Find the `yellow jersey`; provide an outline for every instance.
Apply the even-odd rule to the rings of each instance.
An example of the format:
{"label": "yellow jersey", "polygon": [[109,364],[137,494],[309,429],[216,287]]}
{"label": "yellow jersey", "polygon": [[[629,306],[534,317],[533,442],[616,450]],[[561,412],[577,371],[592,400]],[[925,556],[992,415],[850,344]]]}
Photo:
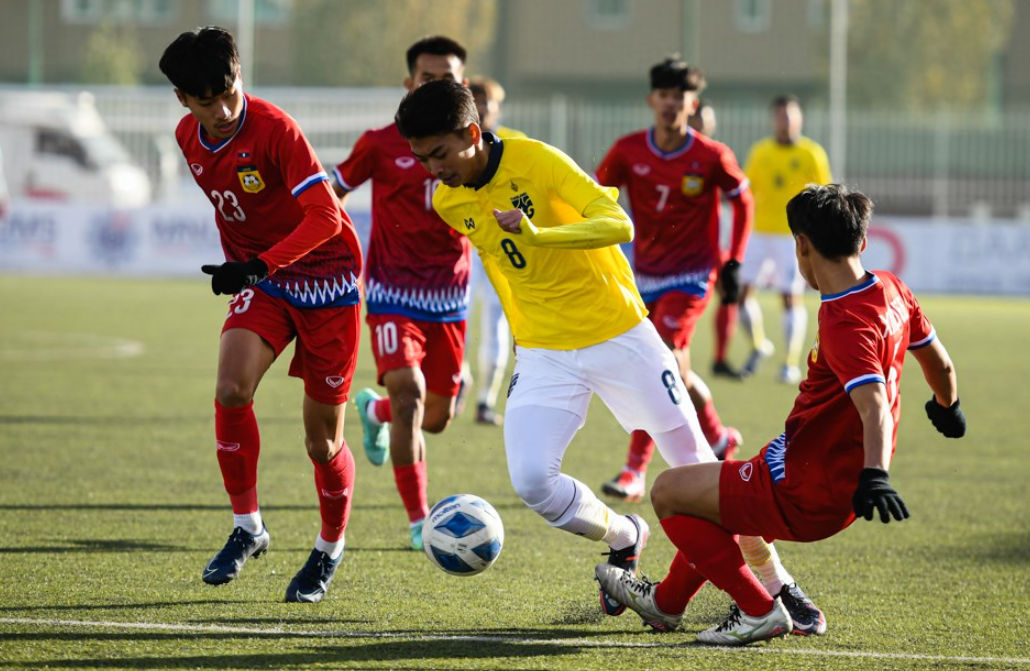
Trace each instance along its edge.
{"label": "yellow jersey", "polygon": [[[632,239],[632,220],[617,203],[618,189],[601,187],[560,150],[531,139],[501,140],[491,133],[484,133],[484,143],[489,145],[489,162],[477,186],[451,188],[441,183],[433,198],[434,209],[449,226],[468,237],[478,250],[485,269],[498,294],[516,341],[521,346],[560,350],[579,349],[603,342],[631,329],[648,315],[635,285],[630,265],[617,243]],[[501,229],[492,211],[506,211],[517,207],[523,211],[522,232],[514,235]]]}
{"label": "yellow jersey", "polygon": [[494,133],[503,140],[514,139],[527,139],[528,137],[524,132],[502,126],[498,126],[495,130]]}
{"label": "yellow jersey", "polygon": [[753,231],[759,233],[791,235],[786,216],[786,204],[809,183],[824,185],[831,183],[832,179],[827,155],[820,145],[807,137],[802,137],[793,145],[781,145],[771,136],[755,143],[752,147],[744,170],[748,178],[755,203],[754,224]]}

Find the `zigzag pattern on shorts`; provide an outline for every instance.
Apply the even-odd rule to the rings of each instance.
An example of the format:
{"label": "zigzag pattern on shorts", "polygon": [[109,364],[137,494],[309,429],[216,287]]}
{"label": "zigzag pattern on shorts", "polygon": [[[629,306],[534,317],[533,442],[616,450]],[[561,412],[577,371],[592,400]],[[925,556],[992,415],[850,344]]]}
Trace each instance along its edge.
{"label": "zigzag pattern on shorts", "polygon": [[469,302],[469,287],[461,285],[435,289],[390,287],[372,278],[367,279],[366,301],[368,305],[397,307],[429,315],[443,315],[466,312]]}
{"label": "zigzag pattern on shorts", "polygon": [[635,278],[638,290],[646,302],[651,302],[657,299],[669,291],[676,290],[703,297],[707,291],[708,280],[711,274],[711,268],[673,275],[663,275],[659,276],[636,274]]}
{"label": "zigzag pattern on shorts", "polygon": [[271,279],[263,281],[259,286],[271,295],[284,299],[292,305],[299,307],[335,307],[359,303],[358,278],[352,273],[349,281],[344,277],[334,278],[317,279],[310,283],[305,279],[302,285],[300,281],[287,282],[280,284]]}

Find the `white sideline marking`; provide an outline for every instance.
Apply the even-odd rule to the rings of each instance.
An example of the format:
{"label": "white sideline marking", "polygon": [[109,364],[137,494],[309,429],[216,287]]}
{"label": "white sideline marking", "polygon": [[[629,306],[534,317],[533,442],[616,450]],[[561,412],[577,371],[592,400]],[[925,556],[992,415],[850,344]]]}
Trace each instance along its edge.
{"label": "white sideline marking", "polygon": [[[77,627],[140,630],[178,631],[196,633],[219,633],[244,634],[277,637],[311,637],[357,639],[395,639],[421,641],[462,641],[480,643],[507,643],[521,645],[553,645],[589,648],[694,648],[691,642],[671,643],[648,643],[603,641],[573,638],[563,639],[536,639],[511,636],[493,636],[434,634],[412,635],[407,633],[292,630],[281,628],[262,628],[160,623],[17,618],[2,617],[0,624],[29,625],[45,627]],[[881,659],[994,664],[1030,664],[1030,658],[956,656],[898,653],[868,652],[758,647],[697,646],[698,650],[744,653],[754,653],[871,659]]]}
{"label": "white sideline marking", "polygon": [[144,352],[144,345],[138,341],[84,333],[63,333],[43,331],[25,331],[14,334],[13,342],[9,340],[0,350],[0,361],[49,361],[99,359],[118,359],[139,356]]}

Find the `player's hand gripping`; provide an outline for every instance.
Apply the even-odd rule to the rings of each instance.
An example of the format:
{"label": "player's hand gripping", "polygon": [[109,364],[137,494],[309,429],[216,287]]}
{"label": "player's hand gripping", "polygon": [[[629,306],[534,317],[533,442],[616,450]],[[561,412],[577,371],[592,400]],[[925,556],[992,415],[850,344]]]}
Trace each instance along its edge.
{"label": "player's hand gripping", "polygon": [[722,290],[722,299],[724,304],[733,304],[739,301],[741,292],[740,269],[741,265],[740,262],[734,259],[730,259],[721,268],[718,279]]}
{"label": "player's hand gripping", "polygon": [[524,216],[523,211],[518,208],[506,211],[493,210],[493,214],[502,230],[508,233],[519,234],[522,232],[522,223]]}
{"label": "player's hand gripping", "polygon": [[949,438],[962,438],[966,431],[966,418],[958,399],[950,406],[945,407],[939,404],[934,395],[925,405],[927,415],[933,425],[940,433]]}
{"label": "player's hand gripping", "polygon": [[218,265],[204,265],[200,268],[203,272],[212,276],[211,281],[212,290],[214,294],[235,295],[245,288],[255,285],[264,279],[268,273],[268,266],[262,261],[256,257],[246,262],[228,262]]}
{"label": "player's hand gripping", "polygon": [[891,517],[900,521],[910,516],[906,506],[898,493],[891,487],[887,471],[877,468],[864,468],[861,472],[858,485],[853,496],[853,506],[856,516],[863,517],[870,522],[873,518],[874,510],[878,510],[882,523],[889,523]]}

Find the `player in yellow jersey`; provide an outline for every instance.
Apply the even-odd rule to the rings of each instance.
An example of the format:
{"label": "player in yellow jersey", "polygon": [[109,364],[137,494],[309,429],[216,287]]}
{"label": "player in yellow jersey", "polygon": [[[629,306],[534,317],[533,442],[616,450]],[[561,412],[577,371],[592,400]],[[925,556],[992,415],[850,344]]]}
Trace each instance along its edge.
{"label": "player in yellow jersey", "polygon": [[[482,262],[477,255],[473,255],[470,289],[471,293],[470,310],[476,305],[480,305],[477,381],[478,392],[476,423],[488,425],[500,425],[504,419],[496,411],[496,403],[507,365],[510,346],[510,329],[496,293],[487,279]],[[502,104],[505,98],[505,91],[499,83],[488,77],[481,76],[470,79],[469,86],[475,101],[482,128],[495,133],[502,139],[527,137],[523,132],[499,125]]]}
{"label": "player in yellow jersey", "polygon": [[742,269],[744,288],[740,321],[751,337],[752,353],[741,372],[752,375],[761,361],[773,353],[773,345],[765,336],[761,310],[755,296],[755,288],[760,283],[768,282],[781,293],[783,304],[783,324],[786,355],[777,378],[782,382],[795,385],[802,379],[799,364],[807,327],[807,313],[802,301],[805,282],[799,271],[794,252],[794,240],[787,223],[786,203],[809,183],[824,185],[832,181],[826,153],[818,143],[802,135],[803,117],[799,100],[793,96],[779,96],[773,102],[771,108],[774,134],[753,144],[745,167],[755,202],[754,229]]}
{"label": "player in yellow jersey", "polygon": [[[516,343],[516,367],[510,382],[504,427],[507,462],[513,487],[522,500],[550,525],[610,546],[609,563],[634,572],[649,532],[646,522],[637,515],[617,515],[582,482],[560,472],[564,452],[585,420],[591,396],[598,394],[626,430],[648,430],[668,464],[711,462],[716,458],[705,440],[673,356],[648,319],[628,262],[618,245],[633,239],[631,219],[616,202],[617,190],[600,186],[559,150],[530,139],[502,139],[481,129],[472,93],[456,82],[430,82],[405,96],[396,115],[397,126],[410,143],[413,153],[440,183],[432,203],[443,220],[475,245],[508,317]],[[625,608],[601,592],[602,605],[608,614],[619,615]]]}

